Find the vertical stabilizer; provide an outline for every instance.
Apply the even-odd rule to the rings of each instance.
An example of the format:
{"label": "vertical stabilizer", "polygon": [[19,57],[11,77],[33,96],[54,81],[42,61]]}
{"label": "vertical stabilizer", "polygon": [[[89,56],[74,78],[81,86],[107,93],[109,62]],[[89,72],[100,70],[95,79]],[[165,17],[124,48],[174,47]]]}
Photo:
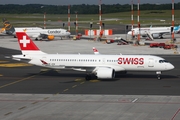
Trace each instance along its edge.
{"label": "vertical stabilizer", "polygon": [[15,29],[6,18],[4,18],[2,19],[4,28],[5,28],[6,34],[11,35],[15,32]]}
{"label": "vertical stabilizer", "polygon": [[16,37],[17,35],[19,45],[22,52],[22,54],[46,54],[44,52],[40,51],[40,50],[30,38],[25,32],[16,32]]}

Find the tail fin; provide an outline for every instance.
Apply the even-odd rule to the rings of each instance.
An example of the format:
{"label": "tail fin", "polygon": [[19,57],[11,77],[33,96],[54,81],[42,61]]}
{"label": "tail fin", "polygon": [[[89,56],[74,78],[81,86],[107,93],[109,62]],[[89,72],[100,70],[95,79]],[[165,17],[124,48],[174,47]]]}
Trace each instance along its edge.
{"label": "tail fin", "polygon": [[4,28],[5,28],[6,34],[11,35],[15,32],[15,29],[6,18],[4,18],[2,19]]}
{"label": "tail fin", "polygon": [[98,51],[95,47],[93,47],[93,51],[95,55],[101,54],[98,52]]}
{"label": "tail fin", "polygon": [[174,33],[178,33],[176,34],[180,33],[180,24],[179,26],[175,26],[174,29]]}
{"label": "tail fin", "polygon": [[32,54],[46,54],[44,52],[40,51],[40,50],[30,38],[25,32],[16,32],[16,37],[17,35],[19,45],[23,55]]}

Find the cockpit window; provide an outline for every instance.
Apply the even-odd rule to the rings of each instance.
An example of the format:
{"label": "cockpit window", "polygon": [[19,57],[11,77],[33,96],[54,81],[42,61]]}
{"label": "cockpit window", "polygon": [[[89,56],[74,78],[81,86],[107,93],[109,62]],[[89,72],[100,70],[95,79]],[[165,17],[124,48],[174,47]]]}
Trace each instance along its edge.
{"label": "cockpit window", "polygon": [[168,61],[164,60],[159,60],[159,63],[170,63]]}

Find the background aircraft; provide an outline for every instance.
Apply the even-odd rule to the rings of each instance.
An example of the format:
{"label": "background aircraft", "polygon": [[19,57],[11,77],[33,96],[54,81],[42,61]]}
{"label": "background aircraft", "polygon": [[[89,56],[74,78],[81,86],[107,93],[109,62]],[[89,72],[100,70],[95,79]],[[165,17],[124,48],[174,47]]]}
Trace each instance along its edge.
{"label": "background aircraft", "polygon": [[66,31],[68,30],[62,29],[43,29],[39,27],[20,27],[14,28],[7,19],[3,18],[3,23],[5,30],[4,32],[9,35],[14,35],[12,36],[16,37],[16,32],[26,32],[26,34],[29,34],[27,35],[33,38],[35,38],[35,40],[45,39],[52,40],[56,37],[61,37],[62,40],[62,37],[66,36],[70,37],[70,32]]}
{"label": "background aircraft", "polygon": [[140,28],[135,28],[128,32],[128,35],[132,35],[132,31],[133,31],[133,35],[136,36],[140,33],[140,35],[144,37],[148,37],[152,40],[155,38],[163,38],[163,35],[166,34],[171,34],[173,30],[174,33],[178,33],[179,30],[180,32],[180,26],[177,26],[173,28],[171,27],[156,27],[142,28],[138,29]]}
{"label": "background aircraft", "polygon": [[115,72],[124,71],[155,71],[158,77],[158,79],[161,79],[160,75],[161,71],[165,71],[173,69],[174,67],[173,65],[161,57],[148,55],[109,55],[101,54],[102,55],[89,54],[48,54],[41,51],[34,43],[25,32],[17,32],[16,34],[18,38],[18,42],[22,53],[21,55],[14,55],[12,56],[14,60],[18,60],[22,61],[39,66],[54,69],[68,69],[80,71],[87,71],[86,80],[91,80],[92,76],[93,75],[99,79],[111,79],[115,78]]}
{"label": "background aircraft", "polygon": [[18,31],[32,30],[42,30],[42,28],[38,27],[18,27],[14,28],[6,18],[4,18],[2,19],[4,28],[2,28],[2,33],[9,35],[14,35],[15,37],[15,32]]}

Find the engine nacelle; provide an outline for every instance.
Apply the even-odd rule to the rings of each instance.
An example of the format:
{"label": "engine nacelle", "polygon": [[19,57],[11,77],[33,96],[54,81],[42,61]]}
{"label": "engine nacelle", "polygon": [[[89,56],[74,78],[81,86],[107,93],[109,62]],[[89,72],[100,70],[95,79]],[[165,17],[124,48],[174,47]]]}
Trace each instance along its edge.
{"label": "engine nacelle", "polygon": [[54,39],[54,35],[48,35],[48,40],[53,40]]}
{"label": "engine nacelle", "polygon": [[152,37],[155,38],[159,38],[161,36],[158,34],[152,34]]}
{"label": "engine nacelle", "polygon": [[98,79],[113,79],[115,76],[115,70],[111,68],[100,68],[96,71],[96,75]]}

